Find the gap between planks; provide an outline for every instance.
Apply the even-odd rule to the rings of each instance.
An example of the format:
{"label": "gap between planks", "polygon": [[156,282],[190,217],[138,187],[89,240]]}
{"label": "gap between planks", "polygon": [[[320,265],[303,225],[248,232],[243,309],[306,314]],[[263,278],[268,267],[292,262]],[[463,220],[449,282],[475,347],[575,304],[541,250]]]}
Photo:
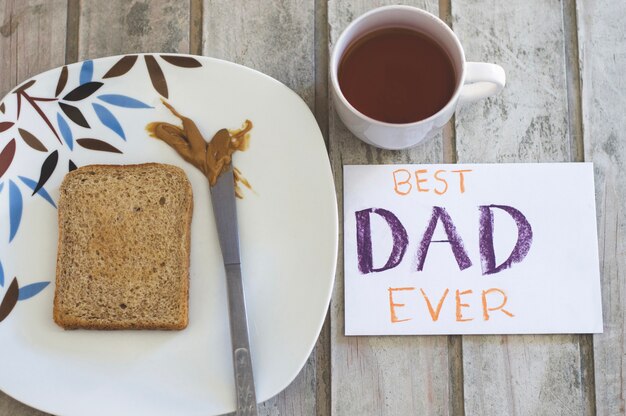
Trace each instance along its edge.
{"label": "gap between planks", "polygon": [[[443,133],[443,139],[442,143],[443,147],[443,159],[445,163],[457,163],[456,139],[455,120],[454,114],[450,121],[444,126]],[[453,30],[452,19],[451,0],[439,0],[439,17]]]}
{"label": "gap between planks", "polygon": [[[329,29],[327,0],[314,0],[314,66],[314,114],[323,136],[327,151],[329,151],[329,106],[328,97]],[[330,310],[329,306],[324,323],[315,346],[316,361],[315,390],[316,416],[331,416],[332,410],[331,396],[332,392],[331,383],[331,335]]]}
{"label": "gap between planks", "polygon": [[[462,336],[456,335],[448,336],[448,355],[449,387],[449,396],[450,414],[454,416],[465,416],[464,399],[463,355]],[[454,115],[451,119],[444,127],[442,137],[443,159],[445,163],[457,163],[455,118]],[[451,0],[439,0],[439,17],[451,28],[453,28],[451,4]]]}
{"label": "gap between planks", "polygon": [[189,21],[190,21],[189,44],[189,53],[195,55],[202,55],[203,47],[202,41],[203,27],[203,0],[190,0],[190,16]]}
{"label": "gap between planks", "polygon": [[576,0],[563,0],[562,5],[563,23],[565,39],[566,75],[567,91],[568,113],[568,125],[570,144],[570,160],[574,162],[580,162],[584,161],[584,152],[582,110],[580,66],[578,43],[578,30],[576,6]]}
{"label": "gap between planks", "polygon": [[73,63],[78,61],[79,35],[80,5],[80,0],[67,0],[66,40],[65,53],[65,64]]}
{"label": "gap between planks", "polygon": [[[570,144],[570,162],[584,162],[584,144],[582,110],[581,66],[579,54],[577,13],[576,0],[562,0],[562,8],[563,24],[565,40],[566,77],[568,112],[568,129]],[[586,416],[596,415],[595,375],[594,358],[593,335],[589,334],[578,335],[579,347],[584,414]]]}
{"label": "gap between planks", "polygon": [[315,91],[314,112],[325,142],[328,152],[329,148],[329,96],[328,92],[329,54],[328,46],[329,42],[328,2],[328,0],[314,0],[314,7],[315,11],[314,20],[314,63],[315,67],[314,72]]}

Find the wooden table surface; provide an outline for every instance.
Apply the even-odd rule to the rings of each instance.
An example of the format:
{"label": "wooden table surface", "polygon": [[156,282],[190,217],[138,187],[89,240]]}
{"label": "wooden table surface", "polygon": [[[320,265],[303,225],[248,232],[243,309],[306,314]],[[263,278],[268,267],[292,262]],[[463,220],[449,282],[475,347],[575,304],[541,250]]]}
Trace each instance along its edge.
{"label": "wooden table surface", "polygon": [[[296,380],[278,396],[260,405],[260,415],[362,416],[367,415],[626,415],[624,376],[626,372],[624,307],[626,258],[626,211],[620,207],[626,200],[626,177],[621,170],[626,162],[625,132],[626,128],[626,8],[621,0],[418,0],[406,2],[440,15],[461,38],[468,60],[494,62],[506,68],[508,84],[501,95],[463,108],[438,137],[409,151],[380,151],[357,140],[341,123],[328,100],[328,53],[343,28],[358,15],[385,2],[358,0],[0,0],[0,94],[5,95],[13,86],[38,73],[74,61],[133,52],[182,52],[222,58],[257,69],[285,83],[304,99],[318,119],[327,144],[341,210],[342,164],[469,162],[545,162],[594,161],[605,328],[602,335],[371,337],[343,337],[343,260],[340,254],[333,301],[316,348]],[[31,409],[0,393],[0,416],[28,416],[45,414]]]}

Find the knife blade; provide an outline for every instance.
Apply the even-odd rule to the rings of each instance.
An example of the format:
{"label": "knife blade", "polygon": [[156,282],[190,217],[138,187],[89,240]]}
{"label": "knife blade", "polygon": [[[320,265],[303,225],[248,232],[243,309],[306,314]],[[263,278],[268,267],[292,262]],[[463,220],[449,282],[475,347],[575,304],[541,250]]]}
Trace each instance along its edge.
{"label": "knife blade", "polygon": [[214,185],[210,187],[212,203],[226,274],[230,324],[237,405],[236,416],[257,416],[257,407],[253,373],[249,343],[246,308],[241,271],[234,176],[231,162],[222,172]]}

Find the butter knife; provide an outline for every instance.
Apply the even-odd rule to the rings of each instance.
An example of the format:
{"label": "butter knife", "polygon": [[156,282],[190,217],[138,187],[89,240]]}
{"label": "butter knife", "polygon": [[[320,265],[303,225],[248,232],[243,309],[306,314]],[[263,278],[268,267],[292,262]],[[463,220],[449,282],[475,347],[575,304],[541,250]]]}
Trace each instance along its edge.
{"label": "butter knife", "polygon": [[240,263],[239,240],[237,221],[234,175],[231,163],[224,169],[211,189],[211,197],[226,274],[231,334],[237,405],[236,416],[257,416],[257,407],[248,333],[247,318]]}

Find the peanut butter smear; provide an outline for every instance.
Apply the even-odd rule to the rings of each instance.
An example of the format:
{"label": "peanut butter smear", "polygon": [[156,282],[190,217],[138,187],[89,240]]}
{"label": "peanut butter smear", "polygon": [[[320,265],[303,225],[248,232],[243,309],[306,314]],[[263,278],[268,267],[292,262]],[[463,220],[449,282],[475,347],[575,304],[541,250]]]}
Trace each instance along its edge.
{"label": "peanut butter smear", "polygon": [[[182,127],[164,122],[151,122],[145,128],[151,136],[161,140],[168,144],[185,160],[200,170],[207,178],[211,186],[215,185],[218,178],[223,171],[232,161],[232,154],[237,151],[244,151],[248,148],[250,136],[249,132],[253,126],[251,120],[246,120],[241,129],[235,130],[219,129],[208,143],[201,134],[194,121],[180,114],[168,103],[162,100],[163,104],[178,118],[182,121]],[[242,198],[243,196],[240,184],[251,190],[252,188],[247,179],[243,177],[239,169],[233,167],[233,172],[235,183],[235,192],[237,197]]]}

